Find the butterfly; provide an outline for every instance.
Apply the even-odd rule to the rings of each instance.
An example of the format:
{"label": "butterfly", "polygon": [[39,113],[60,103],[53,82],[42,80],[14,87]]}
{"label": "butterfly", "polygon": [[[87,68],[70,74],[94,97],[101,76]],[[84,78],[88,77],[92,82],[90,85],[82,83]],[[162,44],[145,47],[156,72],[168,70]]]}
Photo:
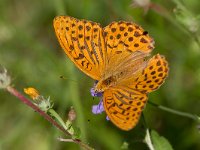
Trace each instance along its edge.
{"label": "butterfly", "polygon": [[58,16],[54,18],[53,23],[56,35],[61,46],[67,55],[79,69],[94,80],[98,81],[94,88],[96,93],[101,92],[103,93],[103,105],[107,115],[111,121],[114,124],[121,129],[127,131],[135,127],[139,120],[141,113],[144,108],[148,98],[148,93],[149,93],[159,88],[164,81],[168,74],[168,63],[163,55],[157,54],[150,58],[149,56],[154,48],[154,41],[144,29],[138,25],[132,22],[118,21],[120,22],[113,22],[103,28],[98,23],[85,20],[81,20],[68,16]]}

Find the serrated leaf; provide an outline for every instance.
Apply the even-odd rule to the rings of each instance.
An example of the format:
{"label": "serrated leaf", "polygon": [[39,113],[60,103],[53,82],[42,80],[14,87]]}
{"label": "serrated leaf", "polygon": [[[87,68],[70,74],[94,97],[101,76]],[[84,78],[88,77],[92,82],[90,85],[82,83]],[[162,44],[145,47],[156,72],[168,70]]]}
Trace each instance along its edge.
{"label": "serrated leaf", "polygon": [[151,133],[151,139],[153,144],[154,150],[173,150],[172,146],[171,145],[168,140],[164,137],[159,135],[155,130],[152,130]]}

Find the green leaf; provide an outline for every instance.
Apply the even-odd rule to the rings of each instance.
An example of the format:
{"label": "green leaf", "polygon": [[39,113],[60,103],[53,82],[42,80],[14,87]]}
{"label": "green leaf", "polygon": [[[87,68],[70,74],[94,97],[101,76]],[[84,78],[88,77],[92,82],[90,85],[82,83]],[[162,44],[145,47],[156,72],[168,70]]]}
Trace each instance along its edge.
{"label": "green leaf", "polygon": [[81,133],[81,132],[80,128],[76,127],[73,127],[74,131],[74,133],[72,137],[74,139],[80,139]]}
{"label": "green leaf", "polygon": [[154,130],[152,130],[151,133],[151,139],[153,144],[154,150],[173,150],[173,149],[168,140],[162,136],[161,136]]}
{"label": "green leaf", "polygon": [[128,150],[129,144],[130,143],[128,143],[125,141],[124,141],[121,147],[122,150]]}

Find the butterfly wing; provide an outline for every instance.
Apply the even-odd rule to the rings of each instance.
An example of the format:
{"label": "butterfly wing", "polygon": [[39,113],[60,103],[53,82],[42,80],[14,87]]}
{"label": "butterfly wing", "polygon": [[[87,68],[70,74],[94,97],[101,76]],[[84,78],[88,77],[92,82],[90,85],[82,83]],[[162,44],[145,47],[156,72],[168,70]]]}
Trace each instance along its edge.
{"label": "butterfly wing", "polygon": [[[105,110],[109,118],[115,125],[124,130],[130,130],[136,125],[140,117],[141,112],[146,104],[147,98],[147,93],[148,93],[156,89],[162,84],[168,73],[168,66],[166,60],[161,56],[159,54],[150,59],[147,63],[143,63],[143,59],[152,51],[154,43],[153,39],[139,26],[130,22],[114,22],[102,29],[99,24],[89,21],[76,19],[72,17],[64,16],[59,16],[54,19],[54,26],[57,37],[61,45],[65,52],[78,68],[95,80],[99,80],[114,73],[123,73],[123,66],[127,66],[124,68],[127,70],[134,68],[134,71],[124,74],[123,78],[117,80],[116,86],[111,87],[104,91],[103,101]],[[135,67],[137,63],[140,66]],[[138,68],[142,68],[138,72]],[[129,76],[133,73],[133,77]]]}
{"label": "butterfly wing", "polygon": [[118,127],[123,130],[129,130],[133,128],[137,123],[140,117],[141,112],[143,109],[147,101],[147,94],[157,89],[164,81],[168,74],[168,64],[164,57],[157,54],[148,61],[147,66],[146,68],[137,75],[138,77],[127,78],[119,79],[114,87],[110,87],[109,89],[104,92],[103,99],[104,107],[107,114],[111,121]]}
{"label": "butterfly wing", "polygon": [[153,50],[154,46],[154,40],[149,36],[147,31],[145,31],[139,26],[134,23],[130,22],[127,22],[121,21],[119,22],[114,22],[104,28],[104,34],[106,45],[106,71],[104,72],[109,72],[110,70],[114,70],[125,60],[130,60],[131,55],[134,53],[139,51],[139,52],[143,53],[144,57],[146,56]]}
{"label": "butterfly wing", "polygon": [[110,89],[105,91],[103,97],[103,102],[106,113],[111,121],[118,127],[123,130],[125,130],[127,131],[133,128],[138,122],[142,111],[147,101],[147,95],[137,91],[131,89],[126,87],[121,86],[121,87]]}
{"label": "butterfly wing", "polygon": [[139,26],[133,23],[129,22],[114,22],[102,29],[100,25],[94,22],[89,21],[85,20],[79,20],[72,17],[66,16],[59,16],[54,19],[54,28],[58,39],[60,44],[70,59],[74,62],[77,67],[89,76],[96,80],[100,80],[104,74],[105,75],[118,69],[119,64],[125,60],[129,60],[132,58],[129,56],[138,51],[142,52],[144,57],[152,51],[154,42],[152,38]]}
{"label": "butterfly wing", "polygon": [[148,64],[146,68],[142,71],[141,75],[136,78],[134,84],[128,86],[139,91],[143,93],[149,93],[159,88],[160,86],[164,81],[168,75],[169,67],[168,69],[168,64],[164,56],[158,54],[154,56],[148,61]]}
{"label": "butterfly wing", "polygon": [[53,23],[55,31],[56,34],[60,44],[69,58],[74,62],[76,66],[86,74],[92,78],[96,80],[99,80],[103,71],[105,59],[105,44],[103,36],[103,30],[100,25],[94,22],[83,20],[79,20],[72,17],[66,16],[59,16],[55,18]]}

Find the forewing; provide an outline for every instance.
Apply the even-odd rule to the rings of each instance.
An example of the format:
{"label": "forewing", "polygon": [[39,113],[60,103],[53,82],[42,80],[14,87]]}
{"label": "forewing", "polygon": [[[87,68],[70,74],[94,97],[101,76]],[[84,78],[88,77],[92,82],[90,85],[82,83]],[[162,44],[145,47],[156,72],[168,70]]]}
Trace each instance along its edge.
{"label": "forewing", "polygon": [[106,112],[107,115],[112,122],[113,123],[118,127],[123,130],[125,130],[127,131],[135,127],[138,122],[142,111],[147,101],[147,95],[137,91],[131,89],[126,87],[120,87],[116,88],[113,88],[105,91],[103,96],[103,100],[104,108]]}
{"label": "forewing", "polygon": [[107,52],[106,61],[106,71],[112,70],[113,69],[121,63],[131,55],[136,52],[139,51],[146,55],[147,55],[152,51],[154,47],[154,43],[153,39],[149,36],[147,31],[145,31],[139,26],[134,23],[130,22],[127,22],[122,21],[118,22],[114,22],[104,28],[104,33],[106,45],[106,54]]}
{"label": "forewing", "polygon": [[70,59],[74,62],[77,67],[85,73],[92,78],[96,80],[99,80],[103,71],[105,59],[105,44],[103,36],[103,30],[100,25],[94,22],[89,21],[85,20],[79,20],[72,17],[66,16],[59,16],[55,18],[53,23],[56,34],[60,44]]}

